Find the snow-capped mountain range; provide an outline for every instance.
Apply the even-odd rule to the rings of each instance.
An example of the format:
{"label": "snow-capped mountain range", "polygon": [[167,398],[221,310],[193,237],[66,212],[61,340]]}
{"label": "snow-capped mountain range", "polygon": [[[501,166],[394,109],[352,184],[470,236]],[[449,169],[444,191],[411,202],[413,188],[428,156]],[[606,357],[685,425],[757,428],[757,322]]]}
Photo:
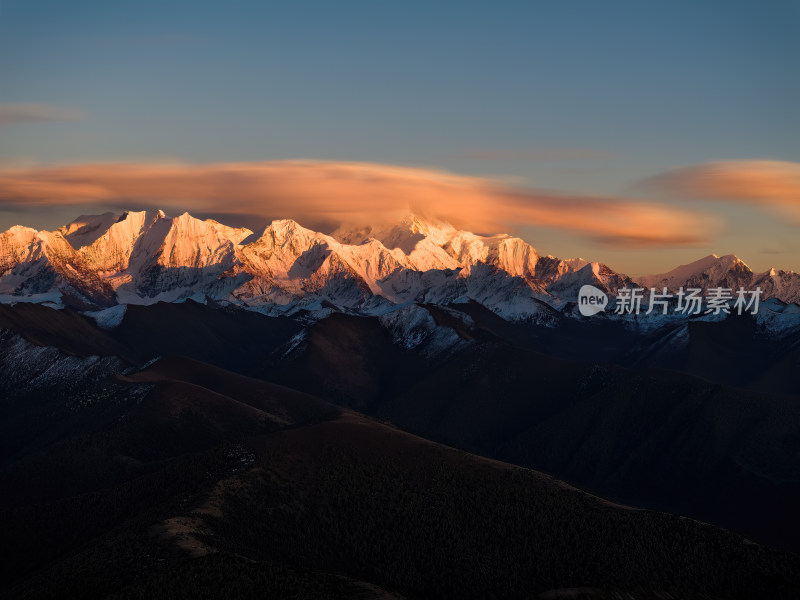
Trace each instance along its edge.
{"label": "snow-capped mountain range", "polygon": [[483,236],[456,229],[450,225],[410,215],[390,226],[359,228],[341,227],[329,235],[308,229],[291,220],[274,220],[259,237],[247,229],[229,227],[215,221],[196,219],[187,213],[169,218],[161,210],[83,216],[52,232],[16,226],[0,234],[0,302],[36,301],[82,306],[88,310],[118,305],[181,301],[189,298],[234,304],[268,313],[291,313],[300,309],[319,310],[327,308],[376,315],[408,302],[439,304],[477,301],[505,318],[545,321],[568,303],[576,301],[579,288],[588,283],[613,294],[623,286],[662,287],[761,287],[765,298],[774,298],[786,303],[800,302],[800,274],[789,271],[754,273],[735,256],[710,256],[663,274],[631,279],[601,263],[541,256],[528,242],[507,234]]}
{"label": "snow-capped mountain range", "polygon": [[740,287],[747,289],[760,288],[763,292],[763,298],[775,298],[788,303],[800,301],[800,273],[773,269],[760,273],[754,273],[742,260],[731,254],[719,257],[713,254],[691,263],[680,266],[666,273],[639,277],[638,282],[644,287],[662,288],[667,287],[669,291],[674,292],[680,288],[701,288],[705,293],[709,288],[720,287],[736,290]]}

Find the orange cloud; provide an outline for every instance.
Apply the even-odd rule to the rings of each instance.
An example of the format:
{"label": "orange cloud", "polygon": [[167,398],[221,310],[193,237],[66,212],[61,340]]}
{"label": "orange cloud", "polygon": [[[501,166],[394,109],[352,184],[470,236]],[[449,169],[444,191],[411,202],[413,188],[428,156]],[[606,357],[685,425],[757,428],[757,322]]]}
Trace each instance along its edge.
{"label": "orange cloud", "polygon": [[442,171],[374,164],[302,161],[279,161],[271,162],[192,165],[131,163],[73,165],[0,170],[0,203],[17,207],[96,203],[103,206],[144,207],[187,210],[199,213],[223,213],[306,220],[365,224],[396,219],[410,210],[449,221],[458,227],[483,232],[501,231],[527,225],[545,226],[573,232],[607,244],[623,246],[686,245],[706,243],[714,222],[697,214],[655,204],[619,198],[574,196],[529,189],[516,189],[492,179],[458,175]]}
{"label": "orange cloud", "polygon": [[800,224],[800,163],[777,161],[730,161],[705,164],[681,168],[650,179],[643,183],[646,188],[665,192],[692,199],[700,198],[718,201],[731,201],[767,207],[776,210]]}

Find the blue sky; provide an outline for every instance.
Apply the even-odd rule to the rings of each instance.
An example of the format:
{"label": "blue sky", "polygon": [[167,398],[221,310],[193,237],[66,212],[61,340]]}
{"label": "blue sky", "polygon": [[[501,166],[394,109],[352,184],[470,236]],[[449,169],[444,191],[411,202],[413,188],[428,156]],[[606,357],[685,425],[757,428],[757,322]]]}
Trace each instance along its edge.
{"label": "blue sky", "polygon": [[[448,170],[463,175],[489,176],[518,185],[573,194],[632,195],[637,181],[683,166],[718,161],[800,161],[800,3],[787,1],[553,2],[151,2],[0,0],[0,105],[41,104],[81,112],[82,119],[16,123],[0,127],[0,166],[120,161],[182,161],[194,163],[304,159],[365,162]],[[520,230],[540,251],[564,256],[585,255],[634,272],[644,259],[668,266],[713,252],[738,254],[755,268],[773,264],[800,269],[797,225],[750,205],[693,202],[687,207],[723,217],[726,225],[704,246],[653,248],[638,252],[600,245],[576,233],[525,224]],[[2,229],[21,220],[34,227],[52,227],[76,208],[60,206],[53,210],[0,211]]]}

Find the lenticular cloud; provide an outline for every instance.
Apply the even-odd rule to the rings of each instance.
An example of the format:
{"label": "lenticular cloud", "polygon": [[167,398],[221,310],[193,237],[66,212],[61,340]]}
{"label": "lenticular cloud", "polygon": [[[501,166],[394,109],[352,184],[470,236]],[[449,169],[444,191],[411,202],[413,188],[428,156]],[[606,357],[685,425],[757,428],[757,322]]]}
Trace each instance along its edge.
{"label": "lenticular cloud", "polygon": [[258,215],[269,217],[311,218],[338,222],[375,224],[379,220],[391,221],[410,210],[476,231],[491,232],[532,225],[563,229],[606,244],[624,246],[691,245],[706,242],[715,224],[707,217],[661,205],[624,198],[569,195],[526,188],[514,188],[496,179],[460,175],[442,171],[367,163],[300,161],[199,164],[171,164],[133,163],[66,165],[0,171],[0,202],[9,205],[47,205],[96,203],[105,206],[163,207],[201,212]]}

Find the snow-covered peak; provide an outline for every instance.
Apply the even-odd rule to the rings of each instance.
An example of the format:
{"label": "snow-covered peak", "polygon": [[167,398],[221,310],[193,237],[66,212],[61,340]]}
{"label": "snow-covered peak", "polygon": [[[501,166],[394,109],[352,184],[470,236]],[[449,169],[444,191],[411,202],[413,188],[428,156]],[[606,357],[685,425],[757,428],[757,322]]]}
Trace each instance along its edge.
{"label": "snow-covered peak", "polygon": [[533,276],[539,256],[533,247],[522,239],[506,234],[486,236],[456,229],[451,224],[409,213],[397,223],[375,227],[340,228],[330,235],[340,243],[354,245],[366,243],[370,240],[378,240],[388,249],[401,251],[415,269],[422,271],[433,269],[453,270],[468,267],[482,263],[494,266],[514,276]]}
{"label": "snow-covered peak", "polygon": [[408,213],[400,219],[394,222],[363,226],[352,226],[343,224],[329,235],[341,243],[350,244],[358,244],[363,243],[372,238],[379,240],[388,247],[402,247],[413,241],[423,238],[428,239],[438,246],[443,246],[457,231],[451,224],[437,219],[427,218],[414,213]]}
{"label": "snow-covered peak", "polygon": [[279,219],[271,222],[260,237],[245,248],[262,251],[272,251],[277,249],[290,250],[292,254],[297,255],[308,249],[308,247],[316,243],[324,243],[330,237],[304,227],[292,219]]}
{"label": "snow-covered peak", "polygon": [[415,215],[408,215],[397,224],[390,227],[386,227],[373,230],[370,235],[371,239],[378,240],[382,245],[391,250],[398,250],[405,255],[413,268],[420,271],[435,269],[455,269],[462,266],[441,247],[457,232],[452,226],[446,223],[425,220]]}
{"label": "snow-covered peak", "polygon": [[795,275],[800,275],[800,273],[795,272],[790,270],[788,271],[772,267],[768,270],[764,272],[756,275],[757,278],[767,277],[772,278],[781,278]]}
{"label": "snow-covered peak", "polygon": [[[321,266],[330,252],[329,241],[337,242],[330,237],[303,227],[292,219],[282,219],[271,222],[258,239],[239,248],[237,254],[242,262],[246,271],[256,276],[256,282],[250,285],[257,288],[260,295],[266,293],[266,287],[257,282],[262,280],[274,282],[276,278],[289,281],[309,276]],[[293,288],[291,294],[297,293]],[[247,293],[255,293],[251,290]]]}
{"label": "snow-covered peak", "polygon": [[82,215],[77,218],[68,224],[59,228],[59,230],[72,247],[76,249],[90,245],[105,233],[120,217],[120,215],[112,212],[107,212],[99,215]]}
{"label": "snow-covered peak", "polygon": [[41,254],[43,246],[59,248],[63,254],[71,254],[71,248],[60,231],[40,231],[27,227],[17,225],[0,234],[0,265],[27,260],[34,254]]}
{"label": "snow-covered peak", "polygon": [[666,287],[671,291],[675,291],[682,287],[696,287],[705,290],[709,288],[722,286],[731,288],[749,284],[753,276],[752,272],[746,264],[733,254],[721,256],[712,254],[694,262],[679,266],[672,270],[665,273],[640,277],[638,281],[645,287],[652,287],[659,288]]}
{"label": "snow-covered peak", "polygon": [[0,235],[0,294],[20,298],[45,298],[58,303],[64,291],[79,301],[90,300],[106,306],[113,302],[113,293],[110,287],[75,250],[60,231],[36,231],[29,228],[15,227]]}
{"label": "snow-covered peak", "polygon": [[[59,293],[105,306],[115,303],[145,303],[180,300],[191,297],[243,304],[252,307],[335,307],[375,314],[388,306],[419,302],[447,305],[452,302],[476,301],[507,318],[526,318],[543,311],[542,301],[558,308],[576,299],[581,285],[590,284],[612,293],[638,284],[598,262],[542,256],[526,241],[509,234],[483,235],[456,229],[450,224],[410,213],[392,223],[369,227],[342,227],[329,235],[306,228],[290,218],[271,222],[256,241],[251,231],[197,218],[186,212],[171,219],[160,210],[85,215],[52,233],[18,226],[0,234],[0,292],[20,297]],[[764,297],[790,302],[800,301],[800,274],[773,269],[756,275],[735,255],[711,255],[664,273],[640,278],[639,283],[647,287],[730,287],[762,287]]]}
{"label": "snow-covered peak", "polygon": [[36,236],[38,232],[35,229],[19,225],[15,225],[0,234],[0,244],[23,245],[28,245]]}
{"label": "snow-covered peak", "polygon": [[514,276],[523,276],[530,277],[534,276],[539,259],[539,255],[533,247],[522,239],[505,234],[499,234],[491,236],[482,236],[467,232],[456,232],[443,248],[464,266],[482,263],[494,266]]}
{"label": "snow-covered peak", "polygon": [[38,232],[31,228],[20,226],[14,226],[4,232],[0,233],[0,276],[8,272],[25,259],[29,255],[32,250],[32,244],[37,238]]}
{"label": "snow-covered peak", "polygon": [[761,289],[765,297],[770,297],[777,298],[785,302],[800,302],[800,274],[792,271],[786,271],[773,268],[763,273],[754,275],[751,284],[752,289],[757,287]]}
{"label": "snow-covered peak", "polygon": [[169,222],[160,211],[126,211],[117,217],[109,227],[89,245],[81,246],[79,250],[86,261],[99,271],[110,273],[122,271],[128,268],[131,258],[135,254],[141,256],[150,252],[157,250],[169,227]]}
{"label": "snow-covered peak", "polygon": [[271,222],[267,229],[272,231],[279,235],[283,235],[287,236],[296,234],[305,235],[312,235],[316,233],[312,230],[305,228],[296,221],[292,219],[279,219]]}
{"label": "snow-covered peak", "polygon": [[162,244],[158,263],[165,267],[197,268],[211,265],[227,259],[232,259],[234,247],[253,233],[249,229],[228,227],[212,220],[199,220],[186,213],[170,220],[170,225]]}
{"label": "snow-covered peak", "polygon": [[132,261],[140,267],[144,264],[149,264],[156,254],[160,254],[159,260],[163,265],[191,267],[206,263],[208,256],[217,253],[221,246],[235,246],[253,233],[249,229],[228,227],[212,220],[199,220],[186,213],[174,218],[168,218],[162,210],[126,211],[116,218],[114,223],[89,245],[79,249],[88,262],[102,272],[123,271],[132,266]]}
{"label": "snow-covered peak", "polygon": [[[197,239],[203,237],[213,236],[215,239],[231,241],[235,245],[237,245],[243,240],[252,235],[252,231],[246,228],[241,228],[229,227],[211,219],[202,220],[191,216],[187,211],[179,216],[171,219],[170,228],[170,232],[176,235],[184,238]],[[158,218],[164,218],[164,214],[161,210],[157,212]]]}
{"label": "snow-covered peak", "polygon": [[[427,264],[439,264],[441,268],[462,268],[482,263],[497,267],[513,276],[533,276],[539,256],[533,247],[522,239],[506,234],[499,234],[487,236],[476,234],[468,231],[458,230],[448,223],[431,219],[427,219],[413,214],[407,216],[397,225],[388,231],[373,232],[374,237],[381,240],[387,247],[399,247],[416,263],[420,262],[409,250],[409,245],[421,255],[423,250],[434,260],[429,260]],[[440,248],[443,253],[437,251],[433,247]],[[445,258],[444,254],[448,255],[450,259]]]}
{"label": "snow-covered peak", "polygon": [[438,246],[442,246],[458,232],[450,223],[434,219],[425,218],[415,214],[408,214],[400,223],[398,227],[404,227],[413,233],[422,235]]}
{"label": "snow-covered peak", "polygon": [[635,284],[628,276],[614,271],[606,265],[598,262],[591,262],[576,270],[569,271],[548,286],[547,290],[554,296],[564,302],[577,300],[580,288],[584,285],[592,285],[612,295],[616,295],[617,291],[625,287],[630,287]]}
{"label": "snow-covered peak", "polygon": [[369,245],[373,241],[378,242],[381,248],[389,251],[395,259],[407,267],[420,271],[458,269],[461,265],[448,254],[442,247],[457,230],[447,223],[430,219],[426,219],[414,214],[408,214],[397,222],[378,226],[354,227],[341,226],[331,234],[331,238],[342,245],[349,246]]}

